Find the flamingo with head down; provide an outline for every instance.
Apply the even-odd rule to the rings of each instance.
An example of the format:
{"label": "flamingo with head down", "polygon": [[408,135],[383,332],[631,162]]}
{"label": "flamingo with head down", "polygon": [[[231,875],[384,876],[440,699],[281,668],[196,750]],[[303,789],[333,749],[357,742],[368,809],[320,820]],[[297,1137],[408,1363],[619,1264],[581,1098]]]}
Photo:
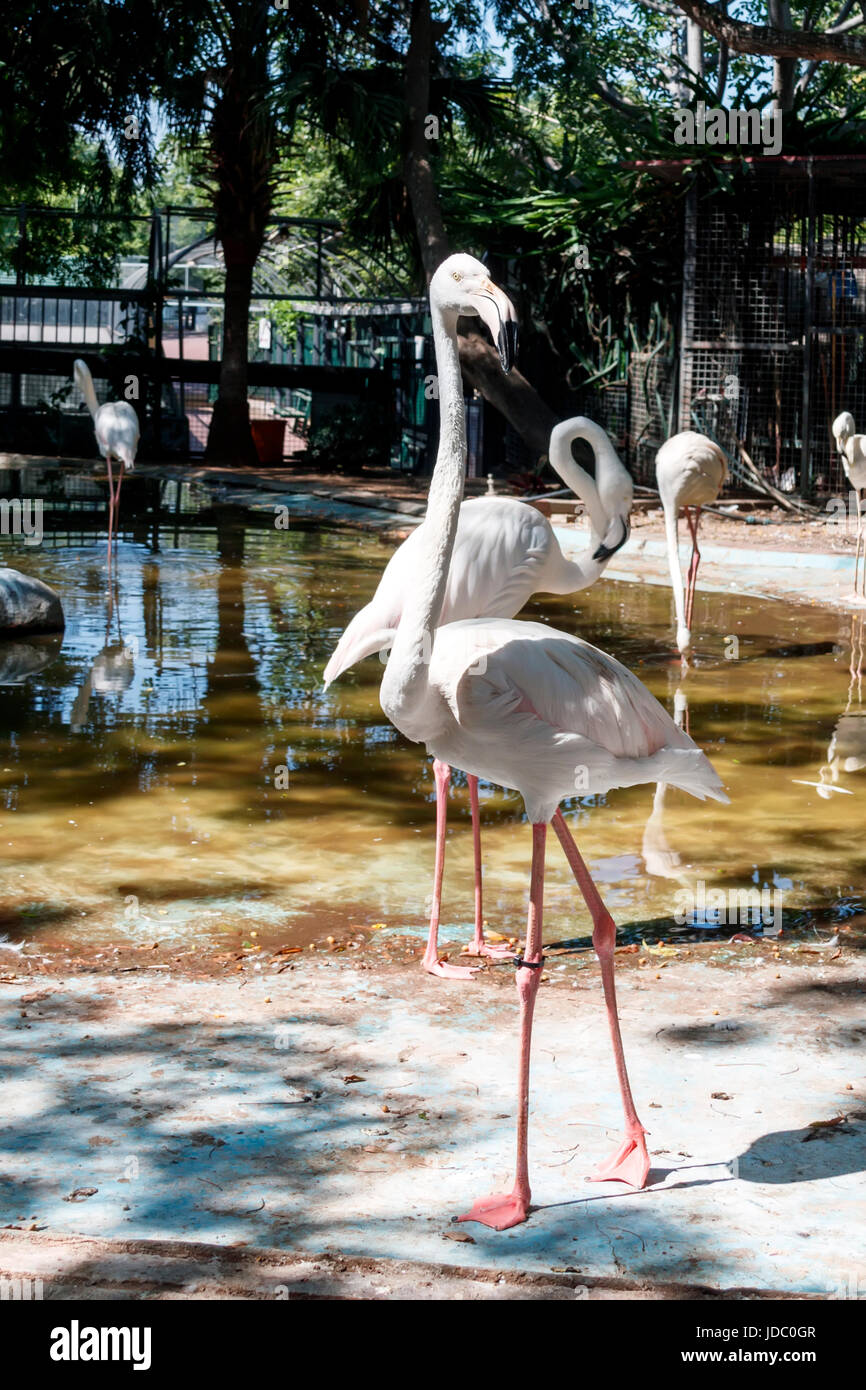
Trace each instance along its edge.
{"label": "flamingo with head down", "polygon": [[[682,657],[686,657],[691,645],[691,629],[697,573],[699,564],[698,533],[701,507],[716,500],[725,482],[727,471],[725,456],[720,447],[707,437],[693,431],[684,431],[670,438],[659,450],[656,457],[656,477],[664,512],[668,559],[673,591],[677,623],[677,645]],[[678,546],[678,519],[680,509],[684,509],[692,540],[692,554],[684,596]]]}
{"label": "flamingo with head down", "polygon": [[727,800],[719,779],[705,756],[629,670],[590,644],[540,624],[493,618],[441,623],[462,498],[466,455],[465,418],[456,332],[459,315],[489,315],[493,303],[503,325],[499,337],[503,368],[510,369],[514,352],[511,305],[490,281],[485,266],[470,255],[450,256],[431,277],[430,303],[440,388],[441,434],[419,554],[380,689],[382,710],[406,738],[424,743],[436,760],[521,793],[533,829],[527,945],[516,961],[520,1019],[520,1046],[516,1176],[511,1192],[480,1198],[463,1218],[501,1230],[526,1220],[531,1196],[528,1165],[529,1066],[533,1012],[543,962],[542,921],[546,832],[552,821],[591,915],[625,1117],[625,1131],[620,1148],[595,1176],[644,1187],[649,1169],[649,1156],[627,1076],[614,985],[615,928],[558,807],[579,785],[594,793],[660,780],[699,797]]}
{"label": "flamingo with head down", "polygon": [[[76,359],[73,365],[74,380],[82,393],[93,420],[97,445],[106,462],[109,486],[108,569],[111,575],[113,552],[113,545],[119,513],[119,500],[124,471],[133,471],[139,441],[140,429],[138,417],[132,406],[126,401],[117,401],[99,405],[90,371],[82,360]],[[112,477],[112,457],[118,462],[117,486],[115,491]]]}
{"label": "flamingo with head down", "polygon": [[855,423],[852,415],[847,411],[842,413],[833,421],[832,430],[842,461],[843,470],[855,495],[857,510],[857,526],[855,562],[854,593],[866,596],[866,556],[864,561],[862,582],[858,588],[858,577],[863,546],[863,527],[861,503],[861,491],[866,485],[866,435],[855,433]]}

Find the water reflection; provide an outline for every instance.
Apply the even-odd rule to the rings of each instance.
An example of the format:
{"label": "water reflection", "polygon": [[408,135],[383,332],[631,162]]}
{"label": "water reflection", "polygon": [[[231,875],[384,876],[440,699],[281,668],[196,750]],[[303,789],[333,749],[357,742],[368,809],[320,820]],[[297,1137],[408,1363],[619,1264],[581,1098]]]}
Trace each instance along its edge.
{"label": "water reflection", "polygon": [[[68,625],[62,638],[38,639],[39,659],[8,656],[13,680],[0,694],[0,830],[4,844],[4,929],[48,941],[133,939],[144,930],[172,940],[285,941],[378,924],[423,935],[434,832],[432,780],[424,751],[400,739],[378,708],[379,661],[373,657],[323,694],[321,670],[348,618],[370,598],[389,552],[381,543],[353,535],[251,528],[209,496],[204,520],[173,481],[145,525],[122,518],[116,593],[106,608],[103,534],[56,517],[40,550],[4,537],[2,559],[45,579],[63,595]],[[619,656],[688,727],[724,778],[733,804],[706,808],[679,791],[642,787],[573,800],[569,810],[576,837],[628,941],[669,920],[683,879],[729,884],[790,883],[786,907],[847,913],[862,900],[864,860],[852,796],[833,796],[815,805],[815,768],[837,759],[838,775],[855,798],[864,796],[866,755],[853,748],[862,723],[847,617],[710,593],[699,595],[697,658],[678,696],[679,667],[670,661],[666,589],[604,581],[571,604],[560,598],[537,599],[526,614],[581,635]],[[482,791],[486,910],[491,929],[511,933],[524,925],[528,840],[517,795],[487,786]],[[468,796],[455,776],[442,939],[468,939],[472,913],[472,856]],[[551,939],[584,933],[587,925],[566,867],[550,855],[546,927]],[[739,639],[740,660],[725,660],[726,636]]]}
{"label": "water reflection", "polygon": [[[91,665],[74,701],[70,717],[70,728],[77,733],[87,721],[91,696],[94,692],[100,695],[113,695],[129,689],[135,675],[135,658],[133,646],[125,642],[120,627],[120,612],[116,582],[110,590],[106,603],[106,617],[105,638],[103,646]],[[116,639],[111,641],[114,619],[116,619]]]}
{"label": "water reflection", "polygon": [[0,687],[23,684],[50,664],[59,654],[63,640],[62,632],[28,637],[0,639]]}
{"label": "water reflection", "polygon": [[[647,874],[656,877],[675,880],[684,886],[688,886],[689,881],[683,870],[683,859],[681,853],[671,845],[665,830],[665,803],[668,787],[663,782],[655,786],[651,811],[644,829],[642,844],[642,854]],[[688,733],[688,702],[684,687],[686,682],[682,679],[675,685],[672,701],[674,722]]]}

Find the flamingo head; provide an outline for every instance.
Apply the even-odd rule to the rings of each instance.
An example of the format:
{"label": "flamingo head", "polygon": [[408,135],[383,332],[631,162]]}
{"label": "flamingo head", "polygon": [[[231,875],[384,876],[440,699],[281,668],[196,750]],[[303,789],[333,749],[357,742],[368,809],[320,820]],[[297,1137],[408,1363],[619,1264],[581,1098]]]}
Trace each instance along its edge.
{"label": "flamingo head", "polygon": [[480,317],[489,330],[498,350],[503,371],[508,373],[515,363],[517,350],[517,316],[513,305],[503,290],[493,283],[486,266],[474,257],[462,252],[448,257],[437,269],[430,282],[430,298],[441,310],[450,310],[458,316]]}
{"label": "flamingo head", "polygon": [[850,412],[844,411],[832,423],[832,432],[836,441],[838,453],[844,453],[846,441],[855,434],[855,422]]}
{"label": "flamingo head", "polygon": [[[593,553],[593,559],[600,561],[606,561],[627,543],[630,535],[630,512],[616,516],[604,540]],[[608,538],[612,540],[608,545]]]}

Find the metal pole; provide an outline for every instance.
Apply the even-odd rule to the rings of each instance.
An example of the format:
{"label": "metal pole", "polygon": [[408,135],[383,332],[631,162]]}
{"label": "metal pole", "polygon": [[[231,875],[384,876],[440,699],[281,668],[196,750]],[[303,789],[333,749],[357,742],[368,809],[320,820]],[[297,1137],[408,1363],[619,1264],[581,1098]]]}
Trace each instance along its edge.
{"label": "metal pole", "polygon": [[815,207],[813,161],[810,156],[807,165],[808,191],[807,196],[806,237],[807,245],[803,340],[801,470],[800,488],[802,497],[810,496],[812,492],[812,475],[810,442],[811,426],[812,315],[813,305],[815,240]]}
{"label": "metal pole", "polygon": [[[26,284],[25,263],[27,240],[27,208],[22,204],[19,208],[16,278],[16,286],[22,286]],[[11,391],[10,407],[14,415],[21,410],[21,374],[16,372],[12,374],[10,383]],[[16,294],[13,308],[12,341],[17,340],[18,298]],[[28,339],[30,313],[28,307]]]}

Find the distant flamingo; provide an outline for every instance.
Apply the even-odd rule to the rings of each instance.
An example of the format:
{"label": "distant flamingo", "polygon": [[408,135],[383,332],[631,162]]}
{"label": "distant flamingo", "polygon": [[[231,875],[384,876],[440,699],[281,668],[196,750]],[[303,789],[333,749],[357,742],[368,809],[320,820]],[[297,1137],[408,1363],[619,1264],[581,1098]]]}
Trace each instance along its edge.
{"label": "distant flamingo", "polygon": [[[535,592],[567,594],[584,589],[599,579],[612,556],[628,539],[634,485],[604,429],[585,417],[574,417],[553,427],[548,454],[554,470],[584,503],[590,520],[590,543],[575,562],[564,557],[550,521],[534,507],[510,498],[481,498],[461,504],[441,619],[442,624],[469,618],[514,617]],[[391,645],[423,553],[425,521],[400,546],[388,562],[373,598],[350,622],[324,670],[325,687],[359,660]],[[429,935],[423,963],[427,972],[452,979],[476,974],[476,968],[452,965],[439,958],[438,945],[450,768],[437,760],[434,764],[437,812],[436,858]],[[475,876],[475,932],[467,953],[474,956],[500,956],[509,950],[484,942],[478,780],[468,775],[472,821]],[[596,464],[595,480],[574,461],[570,447],[575,439],[585,439],[593,448]]]}
{"label": "distant flamingo", "polygon": [[[409,740],[425,742],[430,753],[441,762],[521,792],[532,827],[532,859],[527,937],[524,954],[516,960],[521,1020],[516,1176],[513,1191],[480,1199],[463,1218],[502,1230],[527,1219],[530,1197],[527,1148],[531,1027],[541,968],[544,859],[547,825],[551,819],[592,917],[625,1119],[625,1138],[610,1162],[595,1176],[644,1186],[650,1161],[628,1081],[616,1007],[614,979],[615,928],[558,807],[580,785],[595,793],[657,780],[683,788],[699,798],[727,799],[708,760],[630,671],[589,644],[536,623],[499,619],[440,623],[459,518],[465,467],[465,420],[456,332],[458,316],[497,313],[504,330],[514,312],[504,293],[491,283],[484,265],[469,255],[450,256],[431,277],[430,302],[440,393],[440,439],[421,547],[379,693],[383,712]],[[511,369],[515,334],[499,332],[503,369]]]}
{"label": "distant flamingo", "polygon": [[[684,657],[691,646],[691,629],[697,572],[700,559],[697,538],[701,507],[716,500],[725,482],[727,470],[725,457],[722,449],[707,437],[693,431],[684,431],[670,438],[659,450],[656,457],[656,477],[664,511],[668,556],[677,620],[677,647]],[[681,507],[684,511],[692,538],[692,552],[685,597],[678,548],[678,518]]]}
{"label": "distant flamingo", "polygon": [[[131,472],[134,467],[140,432],[138,416],[132,406],[126,401],[110,402],[100,406],[97,399],[90,370],[82,360],[76,359],[73,365],[74,379],[84,398],[93,419],[98,449],[106,460],[109,489],[108,572],[112,569],[112,543],[119,514],[119,498],[125,469]],[[116,492],[113,487],[112,472],[112,456],[118,461],[119,467]]]}
{"label": "distant flamingo", "polygon": [[860,492],[866,485],[866,435],[855,433],[855,421],[849,412],[842,412],[833,423],[832,429],[842,461],[844,471],[856,498],[857,510],[857,530],[855,560],[854,592],[866,595],[866,555],[864,555],[863,578],[858,591],[858,576],[864,539]]}

